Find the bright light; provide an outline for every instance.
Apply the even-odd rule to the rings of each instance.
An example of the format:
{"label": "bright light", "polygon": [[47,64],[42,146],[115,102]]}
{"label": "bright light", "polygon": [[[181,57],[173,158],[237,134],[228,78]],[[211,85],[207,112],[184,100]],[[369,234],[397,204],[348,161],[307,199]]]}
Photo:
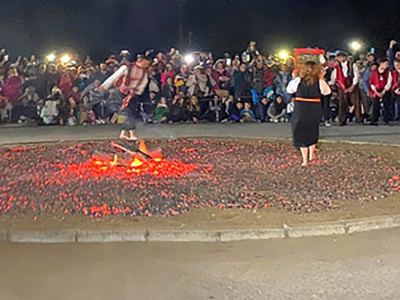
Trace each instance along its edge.
{"label": "bright light", "polygon": [[284,50],[279,53],[279,57],[283,60],[289,57],[289,55],[287,51]]}
{"label": "bright light", "polygon": [[361,44],[359,42],[355,41],[353,41],[350,46],[351,46],[352,50],[357,51],[361,49]]}
{"label": "bright light", "polygon": [[47,61],[52,62],[54,62],[56,58],[56,55],[53,53],[50,54],[46,57]]}
{"label": "bright light", "polygon": [[193,55],[186,55],[185,58],[186,63],[190,64],[194,62],[195,59]]}
{"label": "bright light", "polygon": [[69,55],[65,54],[67,55],[62,56],[61,58],[61,62],[65,64],[69,62],[70,62],[71,59]]}

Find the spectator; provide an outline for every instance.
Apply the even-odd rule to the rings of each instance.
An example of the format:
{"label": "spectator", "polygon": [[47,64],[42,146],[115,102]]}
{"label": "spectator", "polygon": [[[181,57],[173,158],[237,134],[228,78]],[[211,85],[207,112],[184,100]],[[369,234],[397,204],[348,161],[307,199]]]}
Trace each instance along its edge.
{"label": "spectator", "polygon": [[78,77],[75,79],[73,84],[78,87],[80,91],[84,91],[90,83],[90,76],[87,75],[90,74],[90,70],[88,73],[86,70],[82,69],[79,73]]}
{"label": "spectator", "polygon": [[105,108],[105,117],[106,119],[110,119],[116,114],[118,114],[123,103],[122,98],[115,88],[111,88],[108,92],[108,96],[106,97],[104,102]]}
{"label": "spectator", "polygon": [[105,110],[104,108],[105,92],[98,89],[101,85],[101,81],[97,78],[93,83],[88,86],[82,93],[81,96],[82,98],[87,95],[89,96],[89,105],[91,110],[95,113],[97,121],[100,125],[104,123]]}
{"label": "spectator", "polygon": [[266,68],[265,66],[264,79],[264,87],[267,88],[272,87],[274,85],[274,81],[275,77],[274,74],[271,69],[267,66]]}
{"label": "spectator", "polygon": [[39,99],[39,95],[36,92],[34,87],[32,86],[27,86],[24,93],[20,98],[26,97],[28,99],[28,103],[31,105],[35,106],[37,103]]}
{"label": "spectator", "polygon": [[269,119],[270,122],[274,122],[276,123],[285,121],[286,109],[286,105],[284,101],[283,102],[283,97],[279,95],[277,95],[273,102],[269,107],[267,112]]}
{"label": "spectator", "polygon": [[185,99],[180,95],[175,95],[175,96],[171,103],[170,108],[170,112],[167,117],[167,118],[170,123],[175,122],[183,122],[188,120],[187,115]]}
{"label": "spectator", "polygon": [[18,75],[18,71],[16,67],[11,67],[7,73],[7,76],[3,84],[4,95],[12,105],[16,104],[17,100],[20,98],[21,94],[21,90],[23,83],[24,82],[22,77]]}
{"label": "spectator", "polygon": [[222,123],[228,122],[232,113],[233,108],[235,105],[234,101],[234,97],[233,95],[229,95],[227,98],[223,98],[222,101],[221,106],[221,110],[220,114],[221,114],[220,118]]}
{"label": "spectator", "polygon": [[161,97],[160,100],[160,101],[157,105],[154,115],[154,122],[156,123],[165,122],[169,119],[167,117],[170,112],[170,110],[167,103],[167,99],[165,97]]}
{"label": "spectator", "polygon": [[76,103],[79,104],[81,97],[81,91],[80,91],[78,86],[73,86],[71,93],[71,95],[69,96],[73,97]]}
{"label": "spectator", "polygon": [[361,89],[361,96],[363,103],[364,115],[364,119],[370,120],[372,115],[372,103],[370,82],[371,74],[374,71],[378,68],[378,63],[374,62],[371,63],[367,65],[362,78]]}
{"label": "spectator", "polygon": [[240,111],[240,122],[244,123],[251,122],[255,122],[255,115],[251,108],[251,104],[249,102],[245,102],[244,104],[244,108]]}
{"label": "spectator", "polygon": [[283,64],[280,68],[280,69],[277,75],[276,75],[274,83],[276,87],[276,94],[281,95],[283,99],[286,104],[290,102],[291,98],[291,95],[287,93],[286,89],[288,84],[292,79],[292,74],[289,68],[286,64]]}
{"label": "spectator", "polygon": [[79,111],[77,115],[80,126],[81,125],[89,124],[94,123],[96,122],[96,118],[95,114],[91,108],[90,104],[89,103],[89,97],[87,96],[83,96],[79,107]]}
{"label": "spectator", "polygon": [[241,112],[243,108],[243,102],[238,101],[238,102],[234,103],[236,104],[232,107],[230,118],[230,122],[240,122],[241,118],[240,119]]}
{"label": "spectator", "polygon": [[242,61],[248,63],[252,61],[261,54],[259,52],[256,48],[256,42],[254,41],[250,41],[249,44],[248,48],[246,50],[242,55]]}
{"label": "spectator", "polygon": [[35,104],[30,104],[28,99],[27,97],[23,97],[13,106],[11,114],[12,116],[12,122],[17,122],[21,124],[26,123],[30,121],[34,121],[36,118],[36,109]]}
{"label": "spectator", "polygon": [[99,80],[101,85],[106,79],[112,75],[111,71],[109,70],[109,66],[105,63],[104,62],[100,64],[99,69],[93,75],[94,80]]}
{"label": "spectator", "polygon": [[141,114],[143,121],[147,123],[151,123],[153,121],[154,111],[156,107],[157,103],[156,93],[152,92],[150,92],[148,97],[142,104],[141,110]]}
{"label": "spectator", "polygon": [[232,77],[226,69],[224,65],[224,61],[223,60],[219,60],[215,65],[215,67],[211,75],[215,82],[214,89],[217,94],[221,97],[226,96],[228,96],[228,92],[231,86],[231,81]]}
{"label": "spectator", "polygon": [[202,115],[202,119],[211,122],[220,122],[221,120],[222,102],[226,102],[228,98],[229,97],[223,97],[221,103],[221,99],[217,96],[219,95],[214,95],[213,100],[208,102],[208,107],[206,111]]}
{"label": "spectator", "polygon": [[173,79],[171,77],[167,77],[166,82],[162,90],[162,96],[169,100],[173,99],[176,94],[176,91],[173,83]]}
{"label": "spectator", "polygon": [[267,121],[267,113],[269,105],[269,101],[268,101],[267,97],[263,97],[260,102],[255,105],[255,113],[256,121],[260,122],[264,122]]}
{"label": "spectator", "polygon": [[42,125],[54,125],[59,123],[59,119],[58,118],[59,112],[57,106],[57,101],[55,101],[50,99],[45,101],[45,104],[40,113],[40,117]]}
{"label": "spectator", "polygon": [[51,92],[54,86],[58,86],[59,81],[60,83],[61,75],[57,71],[56,65],[52,64],[51,63],[48,67],[47,72],[45,75],[46,87],[46,95],[49,95]]}
{"label": "spectator", "polygon": [[74,80],[76,79],[74,73],[72,69],[66,69],[65,72],[62,73],[60,81],[58,86],[61,90],[62,94],[66,97],[68,97],[70,96],[72,92],[73,84]]}
{"label": "spectator", "polygon": [[74,126],[78,124],[78,108],[77,103],[76,103],[74,98],[73,97],[69,97],[68,99],[67,110],[67,117],[64,123],[70,126]]}
{"label": "spectator", "polygon": [[200,119],[200,111],[201,113],[198,97],[194,95],[190,97],[189,103],[187,107],[187,112],[188,120],[194,122],[194,123],[198,123]]}
{"label": "spectator", "polygon": [[166,70],[161,75],[161,79],[162,87],[163,89],[167,82],[167,78],[171,78],[171,79],[175,78],[176,74],[173,70],[173,65],[171,63],[167,63],[166,66]]}
{"label": "spectator", "polygon": [[188,90],[188,95],[191,96],[195,95],[196,96],[201,99],[208,96],[209,94],[209,88],[207,84],[208,79],[206,75],[202,73],[202,69],[201,66],[196,66],[194,69],[194,74],[190,75],[187,82]]}
{"label": "spectator", "polygon": [[235,98],[238,99],[249,96],[250,92],[251,73],[249,72],[248,71],[246,66],[243,62],[238,69],[240,70],[235,70],[233,74],[233,82],[235,94]]}
{"label": "spectator", "polygon": [[379,121],[381,102],[384,108],[383,117],[385,124],[389,124],[391,117],[390,92],[392,88],[392,75],[389,69],[389,60],[385,58],[379,60],[379,66],[377,70],[371,72],[371,77],[370,82],[373,98],[373,113],[371,125],[377,126]]}
{"label": "spectator", "polygon": [[349,106],[354,106],[354,111],[356,119],[357,124],[362,124],[361,107],[360,98],[360,94],[358,86],[359,80],[359,74],[357,64],[352,63],[349,59],[348,54],[342,51],[337,54],[337,58],[338,62],[335,68],[332,73],[331,82],[336,84],[338,90],[339,100],[339,126],[346,126],[346,117]]}
{"label": "spectator", "polygon": [[262,59],[262,57],[258,57],[256,61],[255,60],[255,65],[252,69],[252,89],[254,89],[258,95],[262,95],[264,88],[264,80],[265,70],[264,63]]}
{"label": "spectator", "polygon": [[188,89],[187,82],[190,74],[189,73],[186,65],[182,65],[180,69],[180,73],[175,77],[174,84],[177,89],[177,92],[180,93],[186,94]]}
{"label": "spectator", "polygon": [[392,101],[393,101],[395,105],[394,116],[395,120],[400,120],[400,60],[396,59],[394,63],[394,67],[395,67],[392,73],[393,80],[392,89]]}

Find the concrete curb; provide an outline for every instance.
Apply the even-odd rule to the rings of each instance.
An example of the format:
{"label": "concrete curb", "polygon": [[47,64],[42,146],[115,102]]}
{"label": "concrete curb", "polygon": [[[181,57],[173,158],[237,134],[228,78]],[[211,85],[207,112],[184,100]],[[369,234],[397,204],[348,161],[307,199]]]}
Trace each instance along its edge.
{"label": "concrete curb", "polygon": [[284,224],[282,228],[254,229],[212,230],[100,230],[81,230],[25,231],[14,230],[4,231],[0,231],[0,242],[23,243],[99,243],[126,242],[227,242],[249,240],[262,240],[292,238],[312,237],[350,234],[372,230],[387,229],[400,227],[400,215],[395,215],[391,216],[386,216],[334,222],[329,222],[321,224],[312,224],[294,227],[290,227]]}

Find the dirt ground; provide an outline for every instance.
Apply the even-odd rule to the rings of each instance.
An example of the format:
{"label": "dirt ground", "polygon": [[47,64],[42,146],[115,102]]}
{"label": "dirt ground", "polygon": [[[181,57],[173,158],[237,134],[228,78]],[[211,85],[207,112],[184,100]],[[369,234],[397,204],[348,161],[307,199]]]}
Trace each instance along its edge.
{"label": "dirt ground", "polygon": [[[221,208],[208,207],[192,208],[187,213],[167,217],[161,216],[147,217],[143,216],[139,217],[118,215],[108,215],[101,218],[95,218],[79,214],[71,215],[67,214],[49,213],[34,214],[29,212],[21,214],[12,212],[0,215],[0,229],[16,229],[45,230],[57,228],[70,229],[105,229],[110,230],[127,228],[132,229],[207,229],[268,228],[286,225],[293,226],[308,223],[315,223],[387,215],[400,214],[400,193],[395,192],[381,198],[369,201],[353,201],[355,199],[341,200],[339,207],[325,211],[308,212],[300,211],[288,211],[278,207],[267,207],[262,209],[242,208]],[[350,151],[367,157],[377,155],[390,162],[398,169],[400,162],[400,147],[368,145],[340,144],[325,143],[320,145],[321,152],[332,148],[336,151]],[[288,141],[283,141],[282,144],[288,144]],[[237,138],[237,142],[244,141]],[[217,141],[220,139],[212,139]]]}

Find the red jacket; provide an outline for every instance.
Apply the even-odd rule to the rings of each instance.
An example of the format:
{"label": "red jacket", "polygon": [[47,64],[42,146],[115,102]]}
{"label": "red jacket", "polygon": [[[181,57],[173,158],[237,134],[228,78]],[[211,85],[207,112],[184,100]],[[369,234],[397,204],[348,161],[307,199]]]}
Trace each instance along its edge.
{"label": "red jacket", "polygon": [[336,82],[340,89],[342,90],[346,90],[347,86],[348,87],[345,82],[351,80],[351,82],[353,78],[352,71],[352,67],[350,63],[349,62],[345,62],[348,64],[348,73],[349,71],[348,77],[345,77],[341,63],[339,63],[336,67]]}
{"label": "red jacket", "polygon": [[395,68],[392,72],[392,86],[391,90],[393,93],[398,89],[400,89],[400,84],[399,79],[400,81],[399,70],[398,72]]}
{"label": "red jacket", "polygon": [[274,77],[275,77],[272,71],[268,68],[265,69],[264,78],[264,87],[266,88],[272,86],[273,86],[274,82]]}
{"label": "red jacket", "polygon": [[[370,86],[374,86],[376,90],[376,91],[380,92],[384,90],[388,82],[390,72],[388,68],[383,74],[379,73],[378,69],[371,72],[370,81]],[[371,93],[375,98],[376,94],[375,91],[372,89]]]}

